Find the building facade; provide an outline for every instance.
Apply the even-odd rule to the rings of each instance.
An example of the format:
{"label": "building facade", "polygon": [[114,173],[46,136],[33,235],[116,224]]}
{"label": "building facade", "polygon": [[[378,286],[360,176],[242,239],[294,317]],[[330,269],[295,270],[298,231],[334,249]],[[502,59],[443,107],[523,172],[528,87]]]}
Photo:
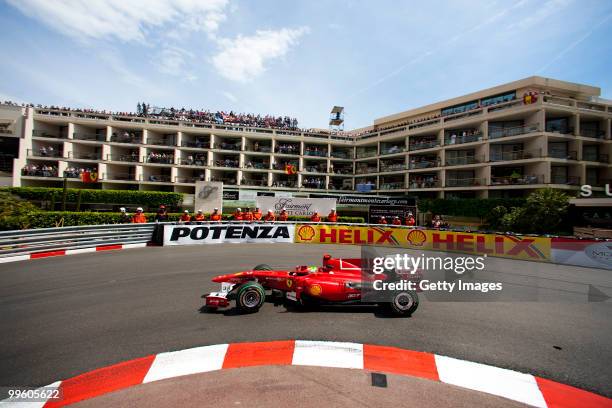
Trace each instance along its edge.
{"label": "building facade", "polygon": [[[298,195],[364,193],[392,196],[447,197],[521,197],[538,188],[549,187],[572,191],[587,183],[597,192],[612,179],[612,130],[612,102],[600,98],[600,88],[539,77],[525,79],[375,120],[372,126],[340,133],[286,130],[236,125],[32,107],[0,105],[0,137],[4,146],[2,157],[3,183],[15,186],[61,186],[65,178],[69,187],[171,191],[193,194],[196,180],[223,181],[227,190],[285,191]],[[97,176],[97,182],[84,184],[81,173],[84,169]]]}

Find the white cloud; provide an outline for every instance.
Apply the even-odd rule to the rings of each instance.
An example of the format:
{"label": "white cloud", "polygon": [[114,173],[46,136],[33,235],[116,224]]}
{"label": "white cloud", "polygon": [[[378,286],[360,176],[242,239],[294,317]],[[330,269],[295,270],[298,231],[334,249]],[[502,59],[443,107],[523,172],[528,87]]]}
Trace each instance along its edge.
{"label": "white cloud", "polygon": [[188,60],[192,60],[195,56],[190,52],[181,48],[173,46],[166,46],[156,56],[153,63],[159,71],[169,75],[194,78],[193,74],[190,74],[187,67],[188,63]]}
{"label": "white cloud", "polygon": [[167,34],[176,37],[183,32],[205,32],[213,37],[225,17],[225,10],[229,0],[95,0],[90,1],[74,0],[6,0],[23,13],[64,34],[81,41],[89,39],[116,39],[127,42],[145,42],[150,29],[164,27],[168,29]]}
{"label": "white cloud", "polygon": [[284,28],[279,30],[259,30],[252,36],[239,36],[234,39],[219,39],[218,44],[221,51],[212,57],[212,63],[220,75],[230,80],[241,82],[246,82],[251,79],[262,74],[266,69],[266,62],[285,56],[299,41],[300,37],[309,32],[308,26],[295,29]]}

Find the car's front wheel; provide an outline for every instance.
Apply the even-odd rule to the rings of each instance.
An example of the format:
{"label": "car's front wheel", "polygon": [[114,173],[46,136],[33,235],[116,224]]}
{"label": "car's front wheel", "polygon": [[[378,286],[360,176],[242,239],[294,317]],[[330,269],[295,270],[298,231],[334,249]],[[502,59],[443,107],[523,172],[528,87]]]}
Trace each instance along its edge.
{"label": "car's front wheel", "polygon": [[244,313],[253,313],[258,311],[260,307],[264,304],[266,295],[263,286],[256,282],[246,282],[237,289],[236,296],[236,303],[239,310]]}
{"label": "car's front wheel", "polygon": [[414,291],[403,291],[394,293],[392,298],[390,302],[381,305],[389,312],[394,315],[406,317],[412,315],[419,305],[419,301],[418,294]]}

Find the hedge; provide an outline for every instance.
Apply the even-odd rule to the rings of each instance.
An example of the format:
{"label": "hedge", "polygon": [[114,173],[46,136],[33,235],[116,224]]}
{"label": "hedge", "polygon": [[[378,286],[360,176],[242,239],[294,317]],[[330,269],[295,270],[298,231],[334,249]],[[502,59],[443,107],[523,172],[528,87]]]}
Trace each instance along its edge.
{"label": "hedge", "polygon": [[[116,224],[120,223],[120,213],[96,212],[72,212],[50,211],[39,211],[26,216],[9,216],[0,218],[0,230],[11,230],[41,228],[51,228],[59,226],[74,226],[87,225]],[[363,217],[339,217],[339,222],[344,223],[364,223]],[[177,221],[182,213],[169,213],[169,221]],[[309,217],[291,216],[289,221],[308,221]],[[155,218],[155,213],[145,213],[149,222],[154,222]],[[223,220],[232,220],[231,214],[223,214]]]}
{"label": "hedge", "polygon": [[486,218],[496,206],[503,206],[507,208],[522,206],[526,202],[525,198],[506,199],[471,199],[422,199],[418,201],[418,207],[420,212],[429,212],[440,215],[473,217]]}
{"label": "hedge", "polygon": [[[108,190],[86,189],[67,189],[67,202],[74,203],[80,202],[85,203],[124,204],[145,205],[149,207],[156,207],[162,204],[169,206],[176,207],[180,206],[182,202],[182,194],[171,192],[140,191],[126,190]],[[9,187],[0,189],[0,191],[5,191],[27,200],[32,201],[49,201],[62,202],[63,188],[31,187]]]}

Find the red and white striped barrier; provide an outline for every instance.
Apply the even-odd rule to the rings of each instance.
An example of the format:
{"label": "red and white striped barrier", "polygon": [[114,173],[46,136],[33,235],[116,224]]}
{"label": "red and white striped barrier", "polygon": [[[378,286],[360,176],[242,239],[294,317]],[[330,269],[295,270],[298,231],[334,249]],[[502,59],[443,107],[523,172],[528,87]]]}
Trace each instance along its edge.
{"label": "red and white striped barrier", "polygon": [[69,255],[97,252],[102,251],[126,249],[135,248],[146,247],[148,243],[135,243],[131,244],[117,244],[75,249],[63,249],[51,251],[33,253],[29,254],[4,257],[0,258],[0,264],[26,260]]}
{"label": "red and white striped barrier", "polygon": [[153,355],[102,368],[49,385],[61,389],[62,399],[44,401],[31,406],[46,407],[59,407],[137,385],[180,376],[244,367],[276,365],[295,365],[346,368],[388,373],[422,378],[499,396],[537,407],[612,407],[612,399],[563,384],[515,371],[428,353],[383,346],[354,343],[292,340],[250,343],[219,344]]}

